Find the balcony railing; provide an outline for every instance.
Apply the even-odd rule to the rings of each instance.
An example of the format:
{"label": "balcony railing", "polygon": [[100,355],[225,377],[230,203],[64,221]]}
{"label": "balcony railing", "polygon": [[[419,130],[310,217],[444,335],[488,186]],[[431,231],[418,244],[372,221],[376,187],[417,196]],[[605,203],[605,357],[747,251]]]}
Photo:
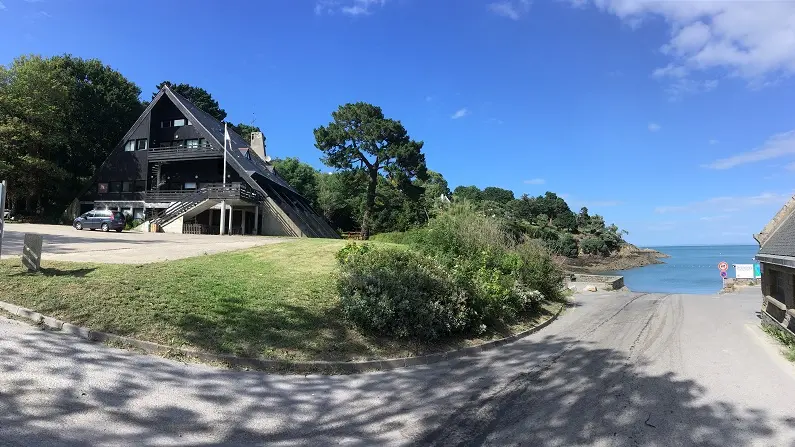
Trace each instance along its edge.
{"label": "balcony railing", "polygon": [[220,200],[223,199],[238,199],[247,201],[257,203],[262,201],[262,196],[246,184],[242,183],[230,183],[226,184],[216,183],[211,184],[204,184],[199,188],[195,190],[155,190],[147,191],[144,195],[147,202],[154,202],[169,203],[179,201],[190,195],[201,193],[208,199]]}
{"label": "balcony railing", "polygon": [[161,161],[187,159],[199,159],[222,158],[224,153],[220,150],[208,144],[197,146],[177,146],[150,148],[148,151],[148,159],[151,161]]}

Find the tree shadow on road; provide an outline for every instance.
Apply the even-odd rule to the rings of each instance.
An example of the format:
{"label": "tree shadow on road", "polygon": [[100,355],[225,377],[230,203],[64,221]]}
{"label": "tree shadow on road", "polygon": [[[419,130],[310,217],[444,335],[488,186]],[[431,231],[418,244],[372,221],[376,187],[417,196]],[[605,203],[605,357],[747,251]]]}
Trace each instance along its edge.
{"label": "tree shadow on road", "polygon": [[224,370],[175,362],[100,346],[59,334],[29,330],[12,343],[0,338],[0,439],[15,445],[84,445],[88,444],[139,445],[174,443],[325,445],[346,442],[361,445],[407,444],[434,445],[574,445],[607,444],[615,446],[654,445],[743,445],[772,437],[792,423],[776,420],[767,411],[712,399],[698,383],[668,374],[650,374],[644,365],[627,361],[626,353],[563,337],[547,337],[517,342],[479,356],[423,367],[349,376],[282,376]]}

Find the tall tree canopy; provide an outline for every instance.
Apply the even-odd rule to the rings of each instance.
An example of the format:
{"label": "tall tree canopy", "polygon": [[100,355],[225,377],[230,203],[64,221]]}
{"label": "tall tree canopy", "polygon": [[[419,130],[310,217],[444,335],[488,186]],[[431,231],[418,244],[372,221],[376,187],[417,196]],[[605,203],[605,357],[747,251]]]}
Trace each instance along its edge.
{"label": "tall tree canopy", "polygon": [[94,59],[86,60],[68,55],[45,58],[38,56],[25,56],[17,58],[8,66],[0,66],[0,178],[9,180],[9,197],[13,207],[21,200],[27,213],[48,214],[53,215],[60,212],[75,195],[142,112],[142,106],[139,100],[140,89],[118,72]]}
{"label": "tall tree canopy", "polygon": [[276,159],[272,161],[276,172],[315,207],[318,199],[319,181],[318,177],[319,173],[311,165],[301,162],[298,158],[289,157],[282,159]]}
{"label": "tall tree canopy", "polygon": [[479,202],[483,200],[482,191],[478,187],[473,185],[469,186],[464,186],[462,185],[455,188],[453,192],[454,199],[459,200],[466,200],[472,202]]}
{"label": "tall tree canopy", "polygon": [[497,187],[490,187],[486,187],[482,192],[481,195],[482,200],[493,201],[504,205],[513,200],[514,200],[514,195],[513,191]]}
{"label": "tall tree canopy", "polygon": [[166,84],[175,92],[190,100],[194,105],[215,118],[219,121],[224,121],[227,115],[226,111],[220,108],[218,101],[214,99],[209,92],[202,88],[183,83],[175,84],[170,81],[163,81],[156,86],[156,90],[152,95],[152,99]]}
{"label": "tall tree canopy", "polygon": [[261,132],[261,129],[257,126],[247,124],[243,123],[238,123],[240,124],[234,125],[230,124],[230,127],[236,132],[243,137],[244,140],[249,143],[251,142],[251,132]]}
{"label": "tall tree canopy", "polygon": [[425,179],[427,171],[424,155],[421,151],[423,143],[412,140],[403,125],[398,121],[385,117],[381,108],[370,104],[361,102],[352,104],[345,104],[332,113],[333,121],[314,130],[316,142],[315,146],[324,153],[323,162],[329,166],[343,170],[360,170],[367,174],[367,187],[361,226],[362,238],[367,239],[370,233],[370,220],[374,208],[381,171],[398,190],[407,190],[415,186],[410,182],[416,178]]}

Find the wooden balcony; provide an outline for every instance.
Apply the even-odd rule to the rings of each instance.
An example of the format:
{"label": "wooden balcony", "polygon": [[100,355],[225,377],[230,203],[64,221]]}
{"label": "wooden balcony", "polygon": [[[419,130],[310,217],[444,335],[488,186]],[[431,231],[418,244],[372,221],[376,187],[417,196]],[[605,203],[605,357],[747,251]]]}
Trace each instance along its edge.
{"label": "wooden balcony", "polygon": [[215,148],[209,144],[198,146],[176,146],[152,148],[148,149],[148,161],[163,161],[186,160],[208,159],[223,158],[223,152],[219,149]]}
{"label": "wooden balcony", "polygon": [[206,199],[219,200],[232,200],[237,199],[255,203],[261,202],[263,197],[246,184],[242,183],[229,183],[225,185],[218,183],[213,184],[206,184],[195,190],[155,190],[147,191],[144,195],[146,202],[153,203],[169,203],[176,202],[197,194],[203,195]]}

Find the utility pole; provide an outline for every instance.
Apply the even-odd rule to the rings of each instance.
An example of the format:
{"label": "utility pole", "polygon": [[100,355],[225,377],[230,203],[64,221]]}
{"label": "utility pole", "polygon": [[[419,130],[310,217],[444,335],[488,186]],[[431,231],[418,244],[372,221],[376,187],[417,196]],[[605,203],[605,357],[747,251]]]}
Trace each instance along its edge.
{"label": "utility pole", "polygon": [[4,179],[0,184],[0,257],[2,254],[2,245],[4,233],[4,224],[5,208],[7,189],[7,183]]}

